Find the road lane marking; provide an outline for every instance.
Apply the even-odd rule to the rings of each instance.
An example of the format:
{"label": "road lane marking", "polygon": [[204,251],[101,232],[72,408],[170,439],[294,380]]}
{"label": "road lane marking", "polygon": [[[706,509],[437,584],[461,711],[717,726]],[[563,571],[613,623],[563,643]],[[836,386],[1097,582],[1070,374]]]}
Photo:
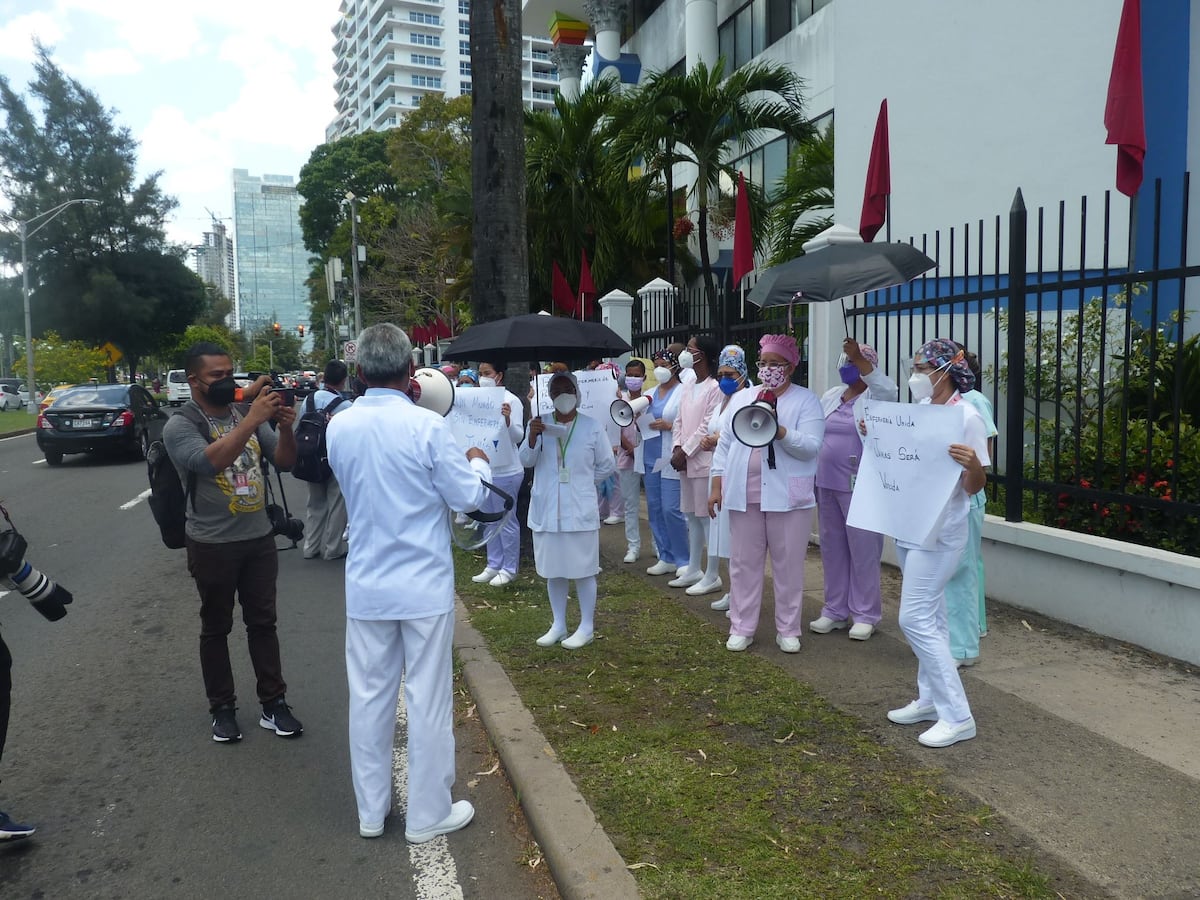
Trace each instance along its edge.
{"label": "road lane marking", "polygon": [[131,508],[137,505],[146,499],[151,495],[151,489],[148,488],[135,497],[135,498],[120,505],[119,509],[126,510]]}
{"label": "road lane marking", "polygon": [[32,462],[33,465],[45,464],[46,460],[44,458],[40,459],[39,459]]}
{"label": "road lane marking", "polygon": [[[409,853],[416,899],[421,900],[463,900],[464,896],[459,880],[455,862],[450,852],[447,836],[442,835],[422,844],[415,845],[407,844]],[[393,781],[401,804],[407,807],[408,797],[407,768],[407,751],[401,746],[393,746]],[[402,686],[397,705],[397,721],[398,729],[406,745],[408,727],[402,680]]]}
{"label": "road lane marking", "polygon": [[24,434],[16,435],[0,438],[0,443],[27,437],[33,436],[35,432],[31,431]]}

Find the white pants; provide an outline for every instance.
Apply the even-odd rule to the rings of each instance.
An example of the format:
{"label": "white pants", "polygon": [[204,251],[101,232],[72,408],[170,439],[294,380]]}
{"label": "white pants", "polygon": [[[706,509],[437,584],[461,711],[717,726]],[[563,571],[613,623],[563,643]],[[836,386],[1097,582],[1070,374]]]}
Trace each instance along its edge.
{"label": "white pants", "polygon": [[897,553],[903,576],[900,609],[898,623],[918,660],[917,699],[922,705],[933,705],[940,720],[953,725],[962,723],[972,716],[961,680],[950,650],[945,588],[958,565],[962,550],[938,551],[898,547]]}
{"label": "white pants", "polygon": [[304,558],[314,558],[319,556],[327,560],[337,559],[348,554],[348,544],[343,537],[348,522],[345,501],[336,478],[331,477],[328,481],[321,483],[307,483],[308,495],[303,551]]}
{"label": "white pants", "polygon": [[618,470],[618,475],[622,497],[624,502],[625,532],[628,549],[639,551],[641,546],[639,517],[640,507],[640,493],[642,476],[635,469]]}
{"label": "white pants", "polygon": [[393,757],[399,690],[403,679],[407,719],[407,767],[408,793],[406,831],[419,831],[436,825],[451,814],[451,788],[455,779],[455,745],[453,725],[452,647],[454,612],[420,619],[370,621],[347,618],[346,659],[349,694],[349,737],[353,782],[361,825],[381,825],[391,809]]}

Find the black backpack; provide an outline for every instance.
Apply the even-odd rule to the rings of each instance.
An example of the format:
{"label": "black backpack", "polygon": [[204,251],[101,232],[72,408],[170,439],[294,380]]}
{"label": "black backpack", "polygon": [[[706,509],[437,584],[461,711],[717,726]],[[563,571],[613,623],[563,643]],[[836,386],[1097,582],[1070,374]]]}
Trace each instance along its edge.
{"label": "black backpack", "polygon": [[297,479],[312,483],[323,483],[328,481],[333,474],[328,462],[326,439],[327,425],[335,410],[347,398],[338,396],[321,409],[316,409],[314,395],[310,394],[305,403],[304,411],[297,423],[295,434],[297,448],[296,459],[291,472]]}
{"label": "black backpack", "polygon": [[[178,472],[170,458],[164,443],[161,438],[151,443],[146,456],[151,494],[148,503],[160,531],[162,541],[167,548],[180,549],[186,546],[186,506],[189,496],[195,510],[196,475],[193,471],[188,473],[186,490],[180,479]],[[200,419],[185,406],[178,414],[195,423],[207,440],[211,440],[207,421]]]}

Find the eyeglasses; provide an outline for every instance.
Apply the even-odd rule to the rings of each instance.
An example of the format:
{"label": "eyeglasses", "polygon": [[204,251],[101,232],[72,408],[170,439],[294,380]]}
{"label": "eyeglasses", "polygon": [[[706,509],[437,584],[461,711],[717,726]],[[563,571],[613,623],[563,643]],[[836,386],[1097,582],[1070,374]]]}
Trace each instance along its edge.
{"label": "eyeglasses", "polygon": [[918,363],[913,365],[913,371],[927,374],[936,371],[939,367],[933,364],[926,362]]}

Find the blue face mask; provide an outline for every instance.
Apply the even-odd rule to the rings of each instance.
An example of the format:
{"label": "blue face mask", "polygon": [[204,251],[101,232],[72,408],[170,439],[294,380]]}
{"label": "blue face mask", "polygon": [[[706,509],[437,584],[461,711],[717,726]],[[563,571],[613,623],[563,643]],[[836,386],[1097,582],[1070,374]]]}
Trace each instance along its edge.
{"label": "blue face mask", "polygon": [[739,379],[732,377],[722,377],[719,381],[719,387],[722,392],[727,395],[731,395],[740,388]]}
{"label": "blue face mask", "polygon": [[852,385],[861,379],[861,375],[857,366],[853,363],[849,363],[840,367],[838,371],[842,382],[847,385]]}

